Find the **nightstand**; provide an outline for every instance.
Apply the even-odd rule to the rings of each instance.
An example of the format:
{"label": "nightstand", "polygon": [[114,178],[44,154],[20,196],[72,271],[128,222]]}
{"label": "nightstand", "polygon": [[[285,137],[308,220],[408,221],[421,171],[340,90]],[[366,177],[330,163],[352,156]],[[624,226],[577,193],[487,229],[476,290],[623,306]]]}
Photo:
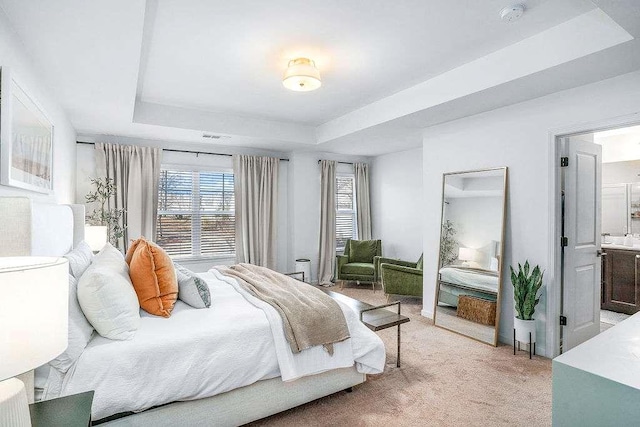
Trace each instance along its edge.
{"label": "nightstand", "polygon": [[91,426],[91,409],[94,392],[92,391],[39,402],[29,405],[32,427],[56,427],[60,426],[71,427],[84,427]]}

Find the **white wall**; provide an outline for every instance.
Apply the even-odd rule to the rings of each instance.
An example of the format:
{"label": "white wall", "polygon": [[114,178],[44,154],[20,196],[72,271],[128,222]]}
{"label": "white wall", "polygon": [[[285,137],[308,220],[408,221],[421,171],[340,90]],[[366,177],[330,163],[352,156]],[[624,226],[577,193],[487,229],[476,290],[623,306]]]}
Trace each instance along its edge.
{"label": "white wall", "polygon": [[[423,214],[426,205],[423,198],[422,172],[422,148],[379,156],[373,159],[371,169],[372,231],[374,238],[383,240],[383,256],[411,261],[417,261],[423,250],[422,236]],[[440,199],[428,201],[429,209],[435,209],[439,211]],[[425,251],[425,256],[437,257],[437,251]]]}
{"label": "white wall", "polygon": [[[591,123],[640,112],[640,71],[550,95],[522,103],[425,129],[423,144],[424,200],[440,200],[442,192],[441,183],[442,173],[447,172],[505,166],[509,168],[504,264],[506,272],[509,265],[527,260],[547,270],[550,259],[549,248],[551,244],[549,186],[551,174],[550,165],[550,138],[553,131],[577,126],[583,123],[586,131]],[[512,340],[513,300],[512,288],[507,275],[503,275],[500,329],[500,340],[508,343]],[[437,257],[425,257],[424,292],[424,315],[432,318],[437,269]],[[440,209],[430,206],[424,212],[424,247],[425,253],[437,247],[439,238]],[[544,294],[534,316],[538,321],[538,350],[546,355],[546,295]],[[554,272],[546,271],[545,286],[552,289],[559,284],[548,279]]]}
{"label": "white wall", "polygon": [[[289,228],[290,247],[292,248],[292,255],[289,260],[289,271],[293,271],[296,258],[306,258],[311,260],[311,280],[317,283],[317,273],[319,257],[320,198],[320,171],[318,160],[323,159],[347,162],[368,162],[368,158],[317,152],[301,152],[290,154],[289,195],[289,217],[290,221]],[[338,164],[337,173],[353,173],[353,166],[344,164]],[[375,184],[371,184],[372,189]]]}
{"label": "white wall", "polygon": [[0,67],[8,67],[14,77],[21,85],[27,94],[38,103],[48,116],[54,125],[53,158],[53,177],[54,191],[51,196],[4,186],[0,186],[0,196],[26,196],[39,200],[62,203],[72,203],[74,199],[75,175],[75,131],[63,110],[53,97],[49,87],[43,77],[45,74],[35,67],[26,53],[26,49],[13,29],[4,11],[0,7]]}
{"label": "white wall", "polygon": [[[634,160],[632,161],[627,161],[607,163],[603,163],[602,168],[602,184],[610,184],[629,183],[640,182],[640,160]],[[640,145],[640,140],[638,142]]]}
{"label": "white wall", "polygon": [[445,210],[445,218],[453,222],[457,232],[454,237],[462,247],[472,248],[476,249],[486,245],[492,241],[501,242],[502,231],[503,199],[500,197],[465,197],[461,198],[447,198],[448,204]]}
{"label": "white wall", "polygon": [[[277,270],[282,272],[291,271],[288,262],[290,258],[289,236],[288,200],[289,194],[287,190],[289,163],[281,160],[279,171],[279,193],[278,232],[277,245],[278,251]],[[192,166],[196,168],[212,168],[224,171],[233,171],[232,158],[227,156],[217,156],[201,154],[197,156],[195,154],[164,151],[162,163],[166,165],[177,165]],[[77,144],[78,169],[75,199],[77,203],[84,203],[84,197],[91,189],[90,178],[96,178],[96,168],[94,152],[94,146],[86,144]],[[207,271],[211,266],[223,264],[227,265],[235,263],[235,257],[202,260],[198,261],[183,261],[182,264],[195,271]],[[98,139],[105,142],[154,146],[169,148],[169,144],[162,141],[139,140],[128,138],[109,137],[95,138],[82,137],[85,141]],[[238,148],[232,151],[244,154],[269,155],[276,157],[283,157],[283,153],[273,152],[266,152],[262,150],[253,153],[249,150]],[[205,148],[201,147],[190,147],[194,150],[217,152],[221,150],[210,147]]]}

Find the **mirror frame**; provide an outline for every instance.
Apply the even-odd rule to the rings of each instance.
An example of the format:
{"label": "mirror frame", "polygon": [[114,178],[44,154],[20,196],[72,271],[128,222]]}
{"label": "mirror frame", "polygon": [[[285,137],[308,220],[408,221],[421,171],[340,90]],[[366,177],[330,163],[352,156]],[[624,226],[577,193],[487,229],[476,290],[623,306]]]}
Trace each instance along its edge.
{"label": "mirror frame", "polygon": [[[506,231],[506,225],[508,186],[508,167],[505,166],[501,167],[497,167],[471,170],[443,173],[442,182],[441,212],[438,251],[438,265],[436,274],[436,290],[434,303],[433,320],[434,326],[472,339],[479,342],[497,347],[498,341],[501,309],[500,311],[502,293],[504,260],[504,243]],[[471,173],[485,172],[498,170],[504,171],[503,188],[502,228],[501,233],[499,266],[498,287],[499,285],[496,302],[496,318],[494,328],[494,338],[493,343],[485,341],[463,333],[436,324],[437,311],[440,289],[440,268],[442,261],[440,251],[440,247],[442,240],[442,225],[444,218],[445,186],[447,176],[457,175]]]}

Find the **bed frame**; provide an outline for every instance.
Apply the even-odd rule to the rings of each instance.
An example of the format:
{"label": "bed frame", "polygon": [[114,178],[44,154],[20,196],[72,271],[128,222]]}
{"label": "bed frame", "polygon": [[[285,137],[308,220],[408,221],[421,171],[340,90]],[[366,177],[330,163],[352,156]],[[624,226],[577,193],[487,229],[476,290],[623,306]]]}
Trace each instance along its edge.
{"label": "bed frame", "polygon": [[[105,426],[150,426],[201,425],[232,426],[248,423],[292,408],[328,395],[351,388],[366,381],[366,376],[353,367],[333,370],[289,382],[283,382],[280,377],[256,382],[251,385],[207,398],[189,401],[171,403],[141,412],[120,414],[93,422]],[[25,197],[0,197],[0,234],[5,242],[0,249],[0,256],[62,256],[84,239],[84,205],[59,205],[34,202]]]}
{"label": "bed frame", "polygon": [[439,289],[438,303],[443,303],[455,307],[458,305],[458,297],[461,296],[451,291],[446,287],[462,291],[466,295],[489,299],[496,301],[497,299],[497,292],[486,291],[463,285],[450,283],[445,281],[440,280],[438,281]]}

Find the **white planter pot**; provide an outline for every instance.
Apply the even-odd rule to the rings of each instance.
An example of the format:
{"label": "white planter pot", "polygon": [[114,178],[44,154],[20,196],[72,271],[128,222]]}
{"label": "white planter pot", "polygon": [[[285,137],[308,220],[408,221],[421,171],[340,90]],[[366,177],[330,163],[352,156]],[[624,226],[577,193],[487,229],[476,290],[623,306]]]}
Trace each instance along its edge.
{"label": "white planter pot", "polygon": [[514,324],[515,334],[516,340],[525,343],[529,343],[530,335],[531,332],[531,343],[536,343],[536,324],[535,320],[522,320],[514,317]]}

